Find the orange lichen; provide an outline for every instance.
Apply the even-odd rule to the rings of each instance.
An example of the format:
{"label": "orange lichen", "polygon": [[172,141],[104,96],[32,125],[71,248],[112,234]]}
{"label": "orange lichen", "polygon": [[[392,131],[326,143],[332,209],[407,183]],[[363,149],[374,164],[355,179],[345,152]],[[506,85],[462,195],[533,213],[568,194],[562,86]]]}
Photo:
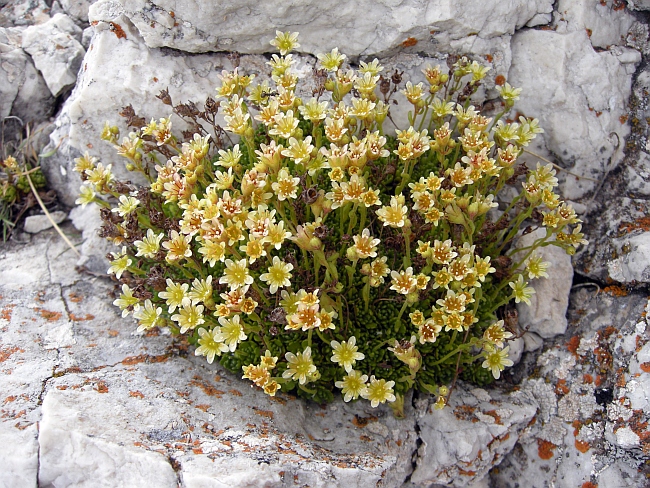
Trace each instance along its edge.
{"label": "orange lichen", "polygon": [[495,84],[499,86],[503,86],[505,84],[506,80],[505,76],[501,74],[500,74],[496,76],[495,80]]}
{"label": "orange lichen", "polygon": [[496,413],[496,410],[492,410],[484,412],[484,414],[491,416],[495,419],[495,423],[499,425],[502,425],[502,420],[500,416]]}
{"label": "orange lichen", "polygon": [[598,488],[598,485],[589,481],[585,482],[581,485],[581,488]]}
{"label": "orange lichen", "polygon": [[577,450],[581,452],[581,453],[585,453],[590,449],[590,445],[587,442],[578,440],[576,439],[574,444]]}
{"label": "orange lichen", "polygon": [[566,385],[566,380],[564,379],[560,379],[556,385],[555,388],[555,393],[558,395],[566,395],[570,390]]}
{"label": "orange lichen", "polygon": [[14,307],[15,309],[16,304],[11,304],[3,308],[0,312],[0,318],[1,318],[5,320],[10,321],[12,316],[12,311]]}
{"label": "orange lichen", "polygon": [[618,231],[621,232],[629,233],[636,230],[650,231],[650,216],[645,216],[637,219],[632,222],[621,222],[618,227]]}
{"label": "orange lichen", "polygon": [[352,420],[352,422],[356,427],[361,428],[363,428],[367,426],[370,422],[374,422],[378,420],[378,418],[374,416],[371,415],[367,417],[361,417],[357,415],[356,414]]}
{"label": "orange lichen", "polygon": [[593,381],[593,376],[589,374],[584,374],[583,377],[583,382],[587,384],[591,384],[594,380]]}
{"label": "orange lichen", "polygon": [[119,24],[110,21],[109,26],[110,30],[114,33],[115,33],[118,39],[125,39],[127,38],[126,34],[123,29]]}
{"label": "orange lichen", "polygon": [[83,295],[75,293],[76,292],[71,292],[68,297],[71,302],[78,303],[82,301],[84,297]]}
{"label": "orange lichen", "polygon": [[603,291],[608,294],[612,296],[619,297],[623,297],[628,295],[628,293],[626,289],[620,286],[612,285],[604,288]]}
{"label": "orange lichen", "polygon": [[418,42],[418,40],[416,38],[410,37],[401,43],[401,46],[405,48],[415,46]]}
{"label": "orange lichen", "polygon": [[204,381],[199,377],[195,376],[193,380],[188,384],[199,387],[202,390],[209,396],[214,396],[220,399],[225,392],[217,389]]}
{"label": "orange lichen", "polygon": [[16,346],[12,347],[8,347],[0,349],[0,362],[3,362],[9,359],[11,355],[17,352],[23,352],[25,351]]}
{"label": "orange lichen", "polygon": [[557,446],[549,441],[542,439],[537,439],[538,447],[538,455],[541,459],[546,460],[552,459],[554,455],[553,451]]}
{"label": "orange lichen", "polygon": [[143,362],[152,363],[158,363],[165,362],[169,359],[169,355],[165,354],[157,356],[153,356],[145,354],[140,355],[128,357],[120,362],[124,365],[133,365],[138,364]]}
{"label": "orange lichen", "polygon": [[104,381],[99,381],[96,383],[96,387],[95,390],[99,393],[108,393],[109,390],[108,387]]}
{"label": "orange lichen", "polygon": [[572,338],[566,343],[567,350],[577,357],[578,356],[577,351],[578,348],[580,344],[581,339],[580,336],[575,335],[577,336],[570,337]]}
{"label": "orange lichen", "polygon": [[640,368],[643,372],[650,373],[650,362],[645,362],[640,364]]}
{"label": "orange lichen", "polygon": [[63,313],[37,308],[36,307],[35,311],[39,312],[42,317],[48,321],[53,322],[51,321],[56,321],[60,319]]}
{"label": "orange lichen", "polygon": [[139,391],[135,390],[137,391],[129,391],[129,395],[132,397],[143,399],[144,398],[144,394]]}
{"label": "orange lichen", "polygon": [[73,321],[87,321],[91,320],[95,318],[95,316],[91,314],[87,314],[84,316],[78,316],[73,313],[70,313],[70,319]]}
{"label": "orange lichen", "polygon": [[263,410],[253,407],[253,410],[259,415],[268,418],[272,420],[274,417],[274,413],[271,411]]}

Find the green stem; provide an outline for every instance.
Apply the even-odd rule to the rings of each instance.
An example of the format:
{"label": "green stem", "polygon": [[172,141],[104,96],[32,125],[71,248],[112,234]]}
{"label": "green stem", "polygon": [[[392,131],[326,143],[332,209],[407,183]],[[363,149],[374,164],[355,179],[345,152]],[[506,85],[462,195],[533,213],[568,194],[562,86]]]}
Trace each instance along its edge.
{"label": "green stem", "polygon": [[401,325],[401,318],[406,309],[408,305],[408,301],[406,299],[397,317],[395,323],[395,331],[396,333],[399,329]]}

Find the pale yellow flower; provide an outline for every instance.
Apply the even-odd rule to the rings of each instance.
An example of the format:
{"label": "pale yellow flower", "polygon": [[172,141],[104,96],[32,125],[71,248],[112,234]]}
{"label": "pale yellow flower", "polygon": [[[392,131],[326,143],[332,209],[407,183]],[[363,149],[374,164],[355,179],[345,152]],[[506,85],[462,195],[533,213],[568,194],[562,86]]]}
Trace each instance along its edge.
{"label": "pale yellow flower", "polygon": [[385,226],[389,226],[395,228],[400,228],[404,226],[407,218],[408,208],[404,205],[403,196],[400,201],[400,198],[395,196],[391,196],[390,206],[382,206],[376,213],[379,220],[383,222]]}
{"label": "pale yellow flower", "polygon": [[508,359],[509,345],[503,349],[486,349],[483,353],[485,359],[482,364],[482,368],[490,369],[495,379],[499,379],[501,373],[506,367],[510,367],[514,364],[512,360]]}
{"label": "pale yellow flower", "polygon": [[249,273],[246,259],[242,259],[238,261],[234,261],[230,259],[225,260],[226,269],[224,270],[224,274],[219,280],[219,284],[228,284],[232,290],[242,287],[246,285],[251,285],[254,281],[253,277]]}
{"label": "pale yellow flower", "polygon": [[226,344],[231,352],[235,351],[239,343],[247,339],[247,336],[244,331],[244,325],[241,323],[239,315],[235,315],[231,318],[223,317],[219,317],[219,322],[221,325],[218,335],[219,339]]}
{"label": "pale yellow flower", "polygon": [[178,323],[181,333],[184,333],[188,330],[193,329],[206,322],[203,315],[204,305],[193,305],[190,303],[189,305],[185,305],[181,308],[179,308],[178,313],[171,316],[172,320]]}
{"label": "pale yellow flower", "polygon": [[344,396],[344,401],[348,402],[351,400],[355,400],[366,393],[366,384],[368,380],[368,375],[362,375],[360,371],[351,370],[343,380],[335,382],[335,386],[341,389],[341,391]]}
{"label": "pale yellow flower", "polygon": [[116,278],[120,279],[124,271],[126,271],[129,266],[131,266],[132,262],[131,258],[128,256],[126,247],[123,245],[121,252],[117,253],[112,252],[111,254],[113,258],[109,267],[108,274],[115,274]]}
{"label": "pale yellow flower", "polygon": [[148,330],[161,324],[162,320],[161,321],[162,307],[154,307],[151,300],[147,299],[143,306],[134,311],[134,318],[140,322],[136,332],[141,332]]}
{"label": "pale yellow flower", "polygon": [[139,300],[133,296],[131,288],[126,284],[122,284],[122,293],[119,298],[114,301],[112,305],[118,306],[122,311],[122,317],[126,317],[132,311],[140,309]]}
{"label": "pale yellow flower", "polygon": [[204,328],[198,328],[199,339],[198,340],[199,346],[195,351],[195,356],[206,356],[207,361],[210,365],[213,363],[215,356],[221,356],[221,354],[229,350],[228,346],[221,341],[220,338],[218,328],[216,328],[211,331],[207,330]]}
{"label": "pale yellow flower", "polygon": [[317,371],[316,367],[313,363],[311,356],[311,348],[307,346],[302,353],[294,354],[290,352],[285,353],[285,357],[288,362],[288,366],[282,376],[286,379],[296,380],[302,385],[310,382],[313,376]]}
{"label": "pale yellow flower", "polygon": [[272,189],[276,194],[279,201],[282,201],[288,199],[293,199],[297,198],[297,193],[299,186],[300,178],[291,176],[289,172],[286,168],[282,168],[279,172],[277,182],[272,183]]}
{"label": "pale yellow flower", "polygon": [[169,313],[173,313],[178,308],[190,305],[191,303],[191,299],[188,294],[189,283],[176,283],[168,277],[166,280],[167,285],[166,290],[158,293],[159,298],[166,300],[166,305],[167,303]]}
{"label": "pale yellow flower", "polygon": [[289,272],[293,270],[293,265],[290,263],[286,263],[280,260],[278,256],[273,257],[272,265],[268,268],[268,272],[261,275],[260,280],[269,284],[269,291],[271,294],[275,294],[279,288],[292,286],[291,285],[290,277],[293,275]]}
{"label": "pale yellow flower", "polygon": [[371,375],[370,381],[365,390],[361,394],[362,397],[370,401],[373,408],[377,407],[381,403],[390,402],[394,402],[396,398],[393,391],[394,381],[387,381],[383,379],[376,379],[374,375]]}
{"label": "pale yellow flower", "polygon": [[299,33],[297,32],[289,33],[291,32],[282,32],[278,30],[274,39],[270,41],[270,44],[278,49],[283,56],[288,54],[291,51],[301,46],[297,41]]}
{"label": "pale yellow flower", "polygon": [[155,234],[152,229],[148,229],[145,237],[141,240],[136,240],[134,244],[137,250],[136,256],[140,258],[140,256],[153,259],[156,255],[160,249],[160,243],[164,236],[164,234]]}
{"label": "pale yellow flower", "polygon": [[362,234],[353,236],[354,245],[352,247],[355,259],[364,259],[370,257],[374,258],[377,257],[377,246],[380,242],[380,239],[374,238],[370,236],[370,232],[367,228],[362,230]]}
{"label": "pale yellow flower", "polygon": [[192,256],[192,252],[190,244],[191,240],[191,236],[183,235],[172,229],[171,234],[171,240],[163,242],[162,246],[167,250],[166,260],[169,262],[179,261]]}
{"label": "pale yellow flower", "polygon": [[334,48],[330,53],[324,54],[322,53],[317,55],[317,59],[318,58],[323,69],[332,72],[338,71],[341,65],[346,58],[346,55],[339,53],[338,48]]}
{"label": "pale yellow flower", "polygon": [[346,341],[339,342],[334,340],[330,343],[333,353],[330,361],[337,363],[345,369],[349,373],[351,372],[353,367],[356,362],[365,359],[365,354],[358,352],[358,346],[356,346],[356,340],[355,336],[351,336],[346,343]]}

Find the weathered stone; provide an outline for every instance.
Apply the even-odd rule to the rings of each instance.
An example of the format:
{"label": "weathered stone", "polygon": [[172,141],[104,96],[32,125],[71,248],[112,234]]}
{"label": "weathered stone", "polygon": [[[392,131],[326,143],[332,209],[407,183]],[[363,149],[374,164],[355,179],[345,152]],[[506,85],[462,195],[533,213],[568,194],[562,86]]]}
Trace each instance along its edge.
{"label": "weathered stone", "polygon": [[23,28],[0,28],[0,118],[3,119],[11,115],[18,117],[25,123],[33,121],[37,122],[48,118],[53,109],[54,101],[42,77],[34,66],[31,59],[21,48]]}
{"label": "weathered stone", "polygon": [[2,8],[0,11],[0,27],[17,26],[25,26],[43,23],[49,20],[50,16],[50,8],[46,0],[10,0],[3,2],[7,5],[0,4]]}
{"label": "weathered stone", "polygon": [[57,0],[64,12],[71,17],[76,21],[82,23],[87,24],[89,20],[88,17],[88,12],[91,5],[98,0]]}
{"label": "weathered stone", "polygon": [[628,6],[630,9],[635,10],[650,10],[650,0],[627,0]]}
{"label": "weathered stone", "polygon": [[[128,411],[115,404],[108,405],[100,392],[89,390],[89,392],[69,393],[61,391],[50,392],[44,399],[42,419],[39,426],[40,463],[39,468],[39,484],[55,486],[105,486],[114,485],[135,486],[150,485],[171,488],[177,486],[176,474],[165,457],[158,453],[145,451],[132,445],[124,446],[128,439],[128,430],[118,428],[127,426],[108,422],[100,407],[108,407],[112,417],[128,418]],[[119,432],[121,439],[115,443],[113,428]],[[83,401],[90,396],[97,402]],[[153,414],[152,410],[146,411],[141,409],[142,413]]]}
{"label": "weathered stone", "polygon": [[112,251],[116,251],[116,247],[106,240],[100,237],[98,233],[102,225],[98,207],[94,203],[85,207],[77,206],[72,209],[70,213],[70,218],[75,228],[82,232],[83,238],[83,243],[79,249],[81,256],[77,262],[77,265],[95,274],[102,275],[106,273],[110,264],[106,258],[106,254]]}
{"label": "weathered stone", "polygon": [[[534,252],[544,261],[549,263],[548,271],[549,277],[530,280],[530,285],[536,290],[530,299],[531,304],[519,303],[517,307],[520,325],[544,338],[549,338],[565,332],[567,325],[566,315],[573,275],[573,270],[570,256],[561,248],[551,245],[540,248]],[[546,235],[546,228],[540,228],[535,231],[520,237],[515,246],[521,248],[529,246]],[[515,259],[523,259],[523,252],[518,252]]]}
{"label": "weathered stone", "polygon": [[530,394],[513,393],[506,395],[495,390],[487,391],[479,388],[471,389],[462,387],[456,389],[448,407],[442,410],[433,410],[429,401],[425,398],[418,407],[418,423],[422,444],[419,449],[416,469],[411,477],[411,483],[426,485],[433,483],[440,483],[448,486],[463,487],[483,478],[495,462],[511,450],[517,441],[518,436],[534,416],[537,410],[537,403]]}
{"label": "weathered stone", "polygon": [[[281,393],[274,400],[220,368],[192,355],[183,358],[188,346],[162,334],[136,335],[133,320],[123,318],[111,302],[112,283],[106,278],[81,278],[74,269],[75,254],[63,251],[52,230],[35,235],[32,243],[22,249],[6,248],[0,259],[0,269],[7,273],[0,282],[0,324],[2,330],[0,390],[5,394],[0,438],[24,440],[20,459],[4,456],[11,465],[0,474],[0,480],[34,480],[37,465],[40,485],[89,486],[138,485],[175,486],[187,471],[187,486],[201,486],[221,475],[235,486],[263,479],[271,483],[296,480],[311,486],[361,486],[368,483],[399,487],[412,471],[411,457],[416,448],[415,416],[408,397],[405,408],[406,420],[395,419],[388,407],[373,409],[366,403],[346,404],[340,399],[324,408]],[[33,423],[39,422],[38,449],[27,441],[37,433]],[[26,271],[33,268],[46,270],[39,274]]]}
{"label": "weathered stone", "polygon": [[26,218],[24,224],[24,231],[33,234],[37,233],[52,227],[52,221],[57,224],[63,222],[67,217],[67,212],[61,211],[50,212],[50,218],[43,214],[33,215]]}
{"label": "weathered stone", "polygon": [[0,487],[37,487],[38,457],[38,444],[37,439],[38,431],[35,423],[20,431],[9,422],[3,420],[0,424],[0,444],[5,447],[0,452],[0,464],[4,467],[0,471]]}
{"label": "weathered stone", "polygon": [[[538,14],[552,12],[552,2],[548,0],[517,0],[507,3],[477,3],[469,1],[438,0],[432,3],[410,0],[397,3],[386,1],[337,2],[330,0],[316,4],[304,0],[290,4],[279,2],[260,3],[252,0],[241,1],[230,5],[205,4],[198,8],[195,3],[164,0],[148,1],[102,0],[91,7],[90,17],[94,18],[102,11],[110,10],[122,13],[134,23],[149,47],[170,47],[189,52],[236,50],[243,53],[262,53],[270,51],[269,40],[273,38],[276,30],[301,30],[301,52],[314,54],[340,47],[347,55],[375,55],[409,47],[415,52],[431,54],[447,50],[441,46],[464,45],[491,39],[505,34],[512,35],[515,30],[525,25]],[[381,32],[377,31],[377,24],[381,25]]]}
{"label": "weathered stone", "polygon": [[540,405],[536,420],[523,430],[515,447],[490,475],[492,486],[507,488],[527,487],[544,488],[552,481],[558,487],[586,486],[587,482],[599,486],[643,486],[644,476],[642,467],[648,447],[648,410],[644,383],[650,375],[637,373],[637,368],[650,355],[644,314],[647,302],[645,295],[616,297],[585,286],[572,295],[573,304],[569,311],[572,324],[566,336],[558,336],[537,359],[534,365],[538,378],[525,380],[519,387],[521,392],[531,394]]}
{"label": "weathered stone", "polygon": [[642,232],[642,233],[628,237],[619,238],[614,240],[614,245],[620,257],[612,260],[608,263],[609,275],[613,280],[623,283],[642,282],[650,282],[650,232]]}
{"label": "weathered stone", "polygon": [[23,34],[22,46],[24,50],[30,54],[36,66],[42,74],[50,91],[54,96],[58,96],[61,92],[75,83],[77,78],[77,73],[81,64],[85,51],[80,42],[82,31],[69,17],[63,14],[56,14],[53,18],[43,24],[28,27]]}
{"label": "weathered stone", "polygon": [[586,31],[592,46],[607,49],[614,45],[621,44],[635,21],[635,17],[626,9],[614,9],[606,3],[594,2],[587,0],[560,0],[557,5],[556,22],[556,31],[561,33],[577,31]]}
{"label": "weathered stone", "polygon": [[[625,138],[629,132],[629,126],[621,121],[626,112],[627,101],[631,92],[632,75],[626,69],[627,58],[622,59],[611,51],[595,52],[585,31],[579,30],[565,34],[541,30],[527,30],[516,33],[512,41],[512,65],[509,78],[510,84],[523,88],[522,97],[515,103],[515,109],[529,117],[537,117],[545,131],[538,139],[533,150],[556,155],[574,173],[591,179],[579,178],[561,172],[558,176],[566,180],[562,185],[562,195],[569,199],[579,199],[595,188],[598,180],[620,162]],[[631,69],[641,58],[635,57],[632,61]]]}

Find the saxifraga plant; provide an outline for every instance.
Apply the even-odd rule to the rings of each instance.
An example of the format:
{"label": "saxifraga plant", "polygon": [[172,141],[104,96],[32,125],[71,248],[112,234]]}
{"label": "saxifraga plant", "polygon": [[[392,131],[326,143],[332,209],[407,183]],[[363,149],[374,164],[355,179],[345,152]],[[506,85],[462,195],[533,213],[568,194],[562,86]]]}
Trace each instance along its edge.
{"label": "saxifraga plant", "polygon": [[[330,401],[338,389],[346,401],[366,398],[373,407],[389,401],[399,416],[405,395],[412,388],[437,395],[436,407],[444,407],[458,376],[483,386],[499,376],[510,365],[508,340],[514,336],[501,319],[510,302],[528,302],[533,292],[527,280],[547,276],[547,267],[535,250],[553,244],[572,254],[584,240],[576,213],[553,192],[558,183],[551,165],[529,169],[517,159],[540,129],[536,120],[503,121],[521,92],[506,83],[498,87],[503,110],[490,118],[470,103],[488,69],[463,57],[446,70],[431,66],[423,70],[427,83],[407,83],[402,91],[411,107],[408,126],[393,136],[384,131],[392,96],[398,92],[402,74],[384,75],[377,59],[352,70],[337,49],[318,57],[317,87],[311,100],[301,100],[294,91],[299,80],[290,51],[298,47],[297,34],[279,32],[271,44],[280,50],[269,62],[272,78],[254,86],[254,76],[224,70],[216,101],[209,97],[201,111],[192,102],[175,106],[165,90],[158,97],[194,128],[178,139],[172,132],[171,117],[148,123],[128,107],[122,112],[133,131],[119,143],[119,130],[107,124],[101,137],[114,145],[131,170],[141,173],[150,184],[140,187],[114,179],[111,169],[87,154],[75,161],[84,182],[78,204],[98,203],[103,220],[102,235],[121,248],[112,254],[110,272],[121,282],[121,295],[114,303],[139,321],[138,332],[161,326],[186,335],[197,353],[248,379],[271,396],[282,390],[321,402]],[[525,248],[513,248],[513,241],[525,227],[546,229],[544,235]],[[498,209],[499,197],[507,186],[517,195]],[[230,133],[238,137],[238,144],[226,144]],[[216,122],[217,112],[226,120],[223,129]]]}

